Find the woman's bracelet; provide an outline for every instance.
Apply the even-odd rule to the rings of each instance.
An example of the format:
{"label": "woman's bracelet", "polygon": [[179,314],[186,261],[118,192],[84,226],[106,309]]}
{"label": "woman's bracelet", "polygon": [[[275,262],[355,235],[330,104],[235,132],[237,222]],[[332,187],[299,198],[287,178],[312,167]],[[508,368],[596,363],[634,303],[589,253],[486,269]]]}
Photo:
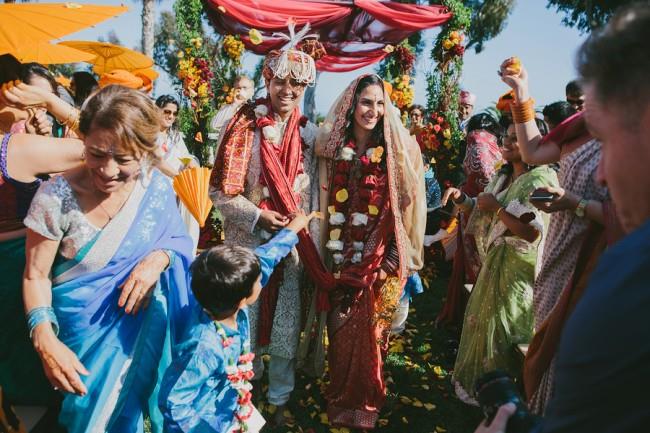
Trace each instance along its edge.
{"label": "woman's bracelet", "polygon": [[528,100],[518,103],[511,103],[511,109],[513,120],[515,124],[522,124],[531,121],[535,120],[534,100],[530,97]]}
{"label": "woman's bracelet", "polygon": [[505,208],[504,207],[500,207],[496,212],[496,216],[498,217],[500,212],[505,210]]}
{"label": "woman's bracelet", "polygon": [[29,332],[30,339],[32,338],[33,330],[39,325],[44,322],[50,322],[52,326],[54,332],[58,337],[59,329],[58,322],[56,316],[52,307],[37,307],[30,310],[27,314],[27,321]]}

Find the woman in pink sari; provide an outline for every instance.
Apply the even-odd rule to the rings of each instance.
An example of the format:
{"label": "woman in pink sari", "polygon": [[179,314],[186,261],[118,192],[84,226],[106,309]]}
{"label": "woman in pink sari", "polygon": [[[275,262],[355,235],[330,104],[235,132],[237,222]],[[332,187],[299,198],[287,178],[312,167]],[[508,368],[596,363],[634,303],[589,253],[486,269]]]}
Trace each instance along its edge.
{"label": "woman in pink sari", "polygon": [[392,315],[400,299],[406,279],[422,267],[422,249],[426,217],[426,207],[423,166],[418,145],[400,121],[399,112],[391,103],[384,90],[384,82],[375,75],[365,75],[351,83],[334,105],[319,134],[317,151],[321,157],[321,185],[325,186],[327,193],[321,194],[321,205],[327,216],[323,240],[326,244],[325,260],[338,282],[335,290],[330,292],[331,309],[327,321],[329,341],[328,357],[331,382],[326,394],[330,424],[368,430],[374,427],[385,398],[385,384],[382,372],[382,353],[389,333]]}

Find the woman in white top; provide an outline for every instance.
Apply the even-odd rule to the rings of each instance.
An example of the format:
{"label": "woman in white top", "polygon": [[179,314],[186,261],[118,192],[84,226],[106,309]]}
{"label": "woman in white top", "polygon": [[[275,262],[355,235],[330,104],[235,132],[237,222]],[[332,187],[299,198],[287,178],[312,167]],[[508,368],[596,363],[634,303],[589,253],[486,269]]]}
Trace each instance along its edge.
{"label": "woman in white top", "polygon": [[[176,127],[175,123],[178,115],[179,105],[178,101],[171,95],[163,95],[158,97],[155,103],[159,109],[161,116],[161,130],[158,136],[157,143],[158,144],[157,155],[161,160],[157,165],[160,170],[171,179],[181,171],[186,168],[199,166],[198,159],[189,152],[185,143],[183,135]],[[185,206],[179,202],[179,207],[182,218],[193,241],[193,246],[195,252],[196,250],[200,232],[199,224]]]}

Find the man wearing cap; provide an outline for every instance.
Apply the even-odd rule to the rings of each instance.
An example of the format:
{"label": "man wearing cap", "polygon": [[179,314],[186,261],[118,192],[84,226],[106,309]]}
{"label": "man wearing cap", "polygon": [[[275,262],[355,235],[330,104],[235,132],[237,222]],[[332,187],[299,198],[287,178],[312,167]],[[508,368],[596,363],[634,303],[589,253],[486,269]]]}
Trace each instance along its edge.
{"label": "man wearing cap", "polygon": [[[290,214],[300,208],[308,212],[318,207],[317,159],[312,155],[317,128],[300,114],[299,104],[306,86],[314,83],[316,73],[314,59],[296,48],[297,38],[293,37],[288,46],[282,51],[272,50],[265,58],[263,72],[268,96],[255,102],[244,104],[235,115],[223,134],[212,172],[210,196],[224,218],[225,243],[253,248],[264,242],[288,223]],[[250,315],[252,351],[256,354],[254,366],[255,379],[259,379],[263,371],[262,354],[270,353],[268,403],[278,406],[275,423],[283,422],[284,408],[294,387],[296,356],[301,326],[301,294],[300,287],[303,277],[303,262],[295,248],[275,271],[260,298],[249,310]],[[316,228],[315,223],[310,230],[312,237]]]}
{"label": "man wearing cap", "polygon": [[468,121],[474,112],[474,108],[476,100],[476,96],[468,91],[462,90],[459,96],[459,112],[460,126],[461,130],[465,130]]}

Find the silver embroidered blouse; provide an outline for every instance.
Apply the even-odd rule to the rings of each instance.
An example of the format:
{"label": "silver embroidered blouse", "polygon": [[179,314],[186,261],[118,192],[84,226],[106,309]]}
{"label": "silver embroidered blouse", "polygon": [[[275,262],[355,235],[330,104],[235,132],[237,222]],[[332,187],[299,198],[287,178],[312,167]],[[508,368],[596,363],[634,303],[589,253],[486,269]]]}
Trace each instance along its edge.
{"label": "silver embroidered blouse", "polygon": [[102,230],[91,224],[81,209],[71,187],[66,179],[62,176],[57,176],[41,185],[32,202],[24,224],[33,231],[49,239],[60,241],[59,254],[68,259],[74,258],[83,247]]}

